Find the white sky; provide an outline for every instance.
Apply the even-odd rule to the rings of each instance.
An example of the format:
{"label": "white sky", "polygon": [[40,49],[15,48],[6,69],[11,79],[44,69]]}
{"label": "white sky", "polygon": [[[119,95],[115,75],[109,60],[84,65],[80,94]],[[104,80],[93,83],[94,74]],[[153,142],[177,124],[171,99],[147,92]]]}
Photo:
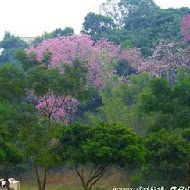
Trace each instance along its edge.
{"label": "white sky", "polygon": [[[45,31],[50,32],[57,28],[63,28],[67,26],[75,29],[75,33],[79,33],[81,29],[84,17],[86,16],[88,12],[94,12],[98,13],[99,7],[105,0],[0,0],[0,40],[3,36],[5,31],[9,31],[16,36],[20,36],[24,37],[41,35]],[[174,7],[174,8],[185,7],[190,7],[190,0],[155,0],[155,3],[163,8]]]}

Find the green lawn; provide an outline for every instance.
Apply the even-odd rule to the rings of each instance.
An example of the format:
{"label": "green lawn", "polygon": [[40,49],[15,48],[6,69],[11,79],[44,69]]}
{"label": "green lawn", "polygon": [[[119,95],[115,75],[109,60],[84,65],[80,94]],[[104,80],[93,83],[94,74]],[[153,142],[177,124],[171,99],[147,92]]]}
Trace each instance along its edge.
{"label": "green lawn", "polygon": [[[79,186],[71,186],[67,187],[69,186],[65,187],[55,187],[53,186],[49,187],[47,186],[46,190],[81,190],[83,189]],[[37,190],[39,189],[35,186],[32,186],[24,184],[21,185],[21,190]]]}
{"label": "green lawn", "polygon": [[[84,189],[80,186],[74,186],[60,187],[56,186],[58,187],[52,186],[47,187],[49,186],[47,186],[46,190],[82,190]],[[38,190],[37,186],[29,186],[31,185],[22,184],[21,186],[21,190]],[[92,190],[105,190],[103,189],[97,189],[93,188]]]}

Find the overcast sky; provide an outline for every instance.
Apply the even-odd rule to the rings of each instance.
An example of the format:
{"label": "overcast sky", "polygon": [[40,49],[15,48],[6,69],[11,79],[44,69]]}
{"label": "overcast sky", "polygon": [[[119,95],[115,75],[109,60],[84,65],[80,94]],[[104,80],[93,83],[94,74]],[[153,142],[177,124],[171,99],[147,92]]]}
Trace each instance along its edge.
{"label": "overcast sky", "polygon": [[[99,7],[105,0],[0,0],[0,40],[6,31],[10,31],[13,35],[24,37],[41,35],[44,31],[49,32],[53,31],[56,28],[63,28],[67,26],[75,29],[75,33],[79,33],[81,29],[84,17],[86,16],[88,12],[94,12],[98,13]],[[155,3],[163,8],[174,7],[174,8],[185,7],[190,7],[190,0],[155,0]]]}

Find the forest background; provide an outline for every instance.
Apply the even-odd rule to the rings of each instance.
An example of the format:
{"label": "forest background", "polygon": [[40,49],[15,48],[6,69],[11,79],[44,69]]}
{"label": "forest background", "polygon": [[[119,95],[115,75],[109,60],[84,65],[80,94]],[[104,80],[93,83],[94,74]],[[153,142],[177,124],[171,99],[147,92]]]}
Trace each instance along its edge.
{"label": "forest background", "polygon": [[48,172],[54,169],[63,167],[75,170],[84,190],[89,190],[97,186],[98,182],[110,167],[117,166],[123,168],[130,173],[130,177],[126,181],[126,185],[133,187],[146,186],[164,186],[168,188],[172,186],[190,186],[190,164],[189,160],[190,152],[190,53],[190,9],[186,8],[174,9],[161,9],[151,0],[108,0],[100,6],[101,14],[88,13],[84,19],[83,28],[80,35],[75,35],[73,29],[69,27],[56,29],[50,33],[45,32],[42,36],[36,37],[30,45],[6,31],[0,46],[3,50],[0,57],[0,163],[2,176],[6,179],[15,173],[19,175],[34,168],[38,190],[45,190],[48,180]]}

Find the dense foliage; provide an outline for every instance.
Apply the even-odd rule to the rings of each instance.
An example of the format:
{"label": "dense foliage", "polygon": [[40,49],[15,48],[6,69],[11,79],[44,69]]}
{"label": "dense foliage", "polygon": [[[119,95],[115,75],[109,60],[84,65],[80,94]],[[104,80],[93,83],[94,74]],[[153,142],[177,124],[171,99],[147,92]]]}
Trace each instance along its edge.
{"label": "dense foliage", "polygon": [[28,45],[27,43],[20,39],[20,38],[10,34],[10,32],[5,32],[5,34],[2,41],[0,43],[1,54],[0,57],[0,65],[2,65],[8,63],[12,63],[17,64],[17,61],[15,56],[15,52],[18,48],[22,48],[23,49],[27,47]]}
{"label": "dense foliage", "polygon": [[6,180],[14,167],[19,164],[30,164],[35,172],[39,190],[45,190],[48,176],[48,171],[56,166],[68,165],[75,168],[77,174],[81,181],[84,190],[90,190],[102,177],[110,166],[117,166],[133,171],[131,186],[151,185],[153,186],[190,185],[190,87],[190,52],[189,48],[190,36],[190,17],[188,8],[174,9],[161,9],[151,0],[107,0],[100,8],[102,14],[88,13],[84,19],[82,35],[75,35],[72,28],[56,29],[51,33],[46,33],[35,39],[31,46],[7,32],[0,44],[3,50],[0,56],[0,166]]}
{"label": "dense foliage", "polygon": [[[172,9],[174,8],[166,9],[162,9],[155,4],[152,0],[108,0],[100,6],[100,10],[102,14],[107,16],[114,20],[117,27],[109,31],[109,33],[105,30],[104,35],[101,33],[100,37],[105,36],[110,40],[123,45],[125,47],[139,47],[144,56],[151,56],[155,45],[162,41],[173,42],[179,42],[181,39],[180,28],[180,24],[181,20],[185,15],[190,13],[188,8]],[[86,24],[84,22],[83,26]]]}
{"label": "dense foliage", "polygon": [[[68,126],[61,126],[58,136],[58,142],[56,146],[56,150],[63,160],[71,162],[75,165],[75,168],[78,176],[80,177],[84,190],[90,190],[95,183],[103,176],[108,166],[115,165],[123,166],[130,165],[138,165],[142,164],[144,160],[143,155],[144,154],[142,146],[140,146],[139,140],[136,136],[130,129],[125,126],[113,124],[111,125],[101,123],[96,126],[87,126],[79,124],[76,124]],[[86,164],[90,164],[90,173],[86,175],[84,173],[84,165],[88,165]]]}

